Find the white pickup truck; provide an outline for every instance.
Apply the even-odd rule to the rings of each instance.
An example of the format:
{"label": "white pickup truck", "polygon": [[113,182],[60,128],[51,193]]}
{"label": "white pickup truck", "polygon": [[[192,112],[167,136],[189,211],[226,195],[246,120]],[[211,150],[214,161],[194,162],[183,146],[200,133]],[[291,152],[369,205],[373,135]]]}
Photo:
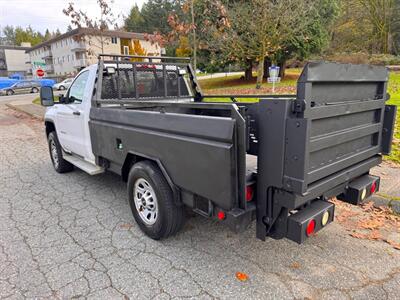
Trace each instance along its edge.
{"label": "white pickup truck", "polygon": [[[48,106],[45,116],[45,124],[51,159],[56,171],[60,173],[71,171],[74,165],[92,176],[108,170],[120,175],[128,186],[128,199],[136,222],[147,235],[155,239],[165,238],[177,232],[183,226],[186,207],[203,216],[221,221],[236,232],[244,231],[256,218],[256,236],[263,240],[268,236],[276,239],[287,238],[300,243],[334,220],[334,204],[328,201],[331,196],[356,205],[379,190],[380,178],[369,174],[369,170],[380,163],[383,155],[390,152],[396,108],[386,104],[388,72],[384,67],[327,63],[311,63],[306,65],[298,81],[297,95],[229,95],[230,103],[210,102],[221,96],[206,96],[201,91],[189,61],[185,59],[102,55],[97,65],[90,66],[79,73],[59,103],[54,103],[53,90],[47,87],[41,89],[41,105]],[[261,100],[256,103],[245,103],[237,100],[254,97]]]}

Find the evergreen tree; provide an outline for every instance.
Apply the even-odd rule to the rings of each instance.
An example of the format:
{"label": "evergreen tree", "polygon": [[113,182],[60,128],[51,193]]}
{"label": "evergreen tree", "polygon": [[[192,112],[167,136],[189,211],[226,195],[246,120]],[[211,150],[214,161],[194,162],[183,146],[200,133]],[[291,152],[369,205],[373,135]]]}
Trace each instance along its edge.
{"label": "evergreen tree", "polygon": [[130,13],[128,16],[124,21],[124,26],[125,30],[132,32],[143,32],[144,19],[143,18],[139,9],[137,5],[136,4],[131,8]]}
{"label": "evergreen tree", "polygon": [[45,33],[44,38],[45,41],[50,40],[52,37],[52,35],[49,30],[50,29],[46,29]]}

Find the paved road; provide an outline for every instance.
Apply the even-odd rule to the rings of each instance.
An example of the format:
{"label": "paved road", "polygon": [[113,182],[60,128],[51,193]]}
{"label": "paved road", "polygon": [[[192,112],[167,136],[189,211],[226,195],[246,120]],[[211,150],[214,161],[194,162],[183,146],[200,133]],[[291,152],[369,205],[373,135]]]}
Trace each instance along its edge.
{"label": "paved road", "polygon": [[[357,299],[400,299],[400,251],[393,249],[387,243],[353,239],[339,223],[334,223],[301,246],[287,240],[261,242],[255,239],[254,226],[241,235],[234,235],[222,225],[199,217],[192,217],[178,236],[160,242],[154,241],[143,235],[133,221],[127,201],[125,186],[116,175],[106,174],[91,177],[78,170],[64,175],[57,174],[51,166],[44,137],[42,124],[38,121],[0,105],[0,299],[42,298],[53,299],[87,298],[92,299],[169,299],[173,298],[228,299],[343,299],[351,297]],[[235,276],[237,271],[250,275],[246,282],[238,281]]]}
{"label": "paved road", "polygon": [[33,93],[31,94],[20,94],[9,96],[0,96],[0,103],[8,103],[14,101],[25,101],[32,102],[35,98],[39,96],[39,94],[37,93]]}

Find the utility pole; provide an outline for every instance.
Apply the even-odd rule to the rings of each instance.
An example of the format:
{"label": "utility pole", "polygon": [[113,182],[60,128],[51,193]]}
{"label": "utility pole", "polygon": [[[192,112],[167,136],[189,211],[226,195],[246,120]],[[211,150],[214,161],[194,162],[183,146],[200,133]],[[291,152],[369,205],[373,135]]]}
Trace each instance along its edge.
{"label": "utility pole", "polygon": [[194,5],[194,0],[191,0],[191,15],[192,21],[193,39],[193,66],[196,73],[197,67],[197,48],[196,31],[195,24]]}

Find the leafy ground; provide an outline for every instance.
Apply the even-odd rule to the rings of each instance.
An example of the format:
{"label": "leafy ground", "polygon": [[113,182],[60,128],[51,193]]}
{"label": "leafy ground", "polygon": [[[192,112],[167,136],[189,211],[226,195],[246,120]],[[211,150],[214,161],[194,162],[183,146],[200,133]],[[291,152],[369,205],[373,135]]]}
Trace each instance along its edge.
{"label": "leafy ground", "polygon": [[[250,94],[258,94],[263,95],[272,93],[272,85],[267,83],[263,84],[261,89],[257,90],[255,88],[255,79],[249,82],[242,79],[240,75],[239,75],[225,77],[199,80],[201,87],[206,94],[209,95]],[[301,70],[299,69],[288,69],[286,79],[277,84],[275,90],[276,94],[296,94],[296,82]],[[391,98],[387,103],[399,106],[400,108],[400,72],[393,72],[390,74],[389,91]],[[392,154],[388,158],[388,159],[400,164],[400,111],[397,118],[395,136],[393,141]],[[230,102],[230,98],[210,98],[206,101]],[[255,102],[259,100],[258,98],[245,98],[240,101],[247,102]]]}

